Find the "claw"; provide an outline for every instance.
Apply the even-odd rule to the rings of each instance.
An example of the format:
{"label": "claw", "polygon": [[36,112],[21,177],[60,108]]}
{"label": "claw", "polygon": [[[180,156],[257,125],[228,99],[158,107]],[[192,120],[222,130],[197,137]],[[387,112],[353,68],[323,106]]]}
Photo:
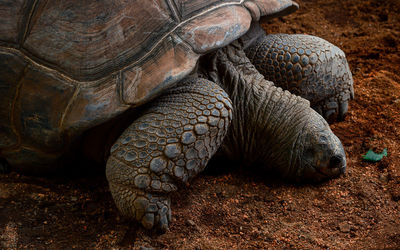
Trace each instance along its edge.
{"label": "claw", "polygon": [[311,107],[313,108],[313,109],[323,116],[326,121],[330,124],[331,124],[337,121],[343,121],[347,113],[348,109],[348,99],[344,101],[335,100],[331,98],[327,100],[319,103]]}
{"label": "claw", "polygon": [[171,219],[171,214],[170,203],[169,198],[160,196],[159,197],[153,196],[153,199],[147,204],[144,216],[140,219],[141,224],[147,229],[155,228],[162,232],[166,232],[169,227],[169,223]]}
{"label": "claw", "polygon": [[161,214],[163,215],[160,215],[159,225],[159,229],[163,232],[164,232],[168,231],[169,227],[169,222],[167,218],[167,215],[165,214]]}
{"label": "claw", "polygon": [[146,213],[144,217],[142,218],[141,222],[143,226],[147,229],[149,229],[153,228],[154,224],[154,214],[152,213]]}
{"label": "claw", "polygon": [[339,113],[338,120],[343,121],[345,117],[348,110],[348,101],[343,101],[345,102],[341,102],[339,106]]}
{"label": "claw", "polygon": [[335,109],[329,109],[327,110],[326,110],[323,116],[328,123],[330,124],[336,121],[337,119],[337,110]]}

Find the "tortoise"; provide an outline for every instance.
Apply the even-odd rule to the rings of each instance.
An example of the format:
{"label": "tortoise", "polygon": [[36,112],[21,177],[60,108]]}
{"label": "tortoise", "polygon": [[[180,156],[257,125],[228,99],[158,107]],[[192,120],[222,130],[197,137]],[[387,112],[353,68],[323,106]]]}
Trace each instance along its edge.
{"label": "tortoise", "polygon": [[353,80],[344,54],[339,48],[320,38],[304,35],[266,34],[259,25],[260,19],[268,19],[289,14],[298,9],[298,4],[289,0],[191,0],[123,1],[112,0],[90,1],[20,1],[0,1],[0,89],[0,155],[3,168],[7,164],[17,171],[32,173],[41,173],[56,169],[83,148],[91,155],[106,164],[106,175],[112,195],[121,214],[140,222],[145,228],[167,230],[171,219],[170,194],[201,172],[215,153],[241,162],[247,166],[253,165],[276,171],[284,178],[295,181],[319,181],[338,176],[346,170],[346,158],[342,144],[330,129],[327,121],[341,120],[345,116],[349,100],[353,98]]}

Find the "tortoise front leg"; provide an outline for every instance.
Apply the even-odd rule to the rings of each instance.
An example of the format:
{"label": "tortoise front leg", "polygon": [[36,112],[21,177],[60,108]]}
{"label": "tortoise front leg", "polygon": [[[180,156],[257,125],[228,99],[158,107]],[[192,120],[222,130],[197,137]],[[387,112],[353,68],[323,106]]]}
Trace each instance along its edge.
{"label": "tortoise front leg", "polygon": [[176,191],[179,183],[185,183],[202,171],[211,157],[220,146],[222,141],[225,136],[232,118],[232,105],[226,93],[217,85],[207,80],[198,78],[191,78],[182,82],[161,96],[146,109],[142,116],[135,121],[128,127],[111,148],[111,154],[107,163],[106,175],[109,182],[111,192],[117,206],[122,214],[138,221],[147,229],[156,227],[164,231],[168,229],[168,225],[171,218],[170,197],[170,192]]}
{"label": "tortoise front leg", "polygon": [[263,34],[250,46],[246,50],[246,54],[255,66],[264,76],[268,80],[272,81],[278,86],[304,98],[310,101],[311,107],[323,116],[327,121],[331,122],[343,119],[348,109],[348,101],[354,97],[353,80],[344,52],[332,44],[318,37],[307,35],[274,34],[268,35]]}

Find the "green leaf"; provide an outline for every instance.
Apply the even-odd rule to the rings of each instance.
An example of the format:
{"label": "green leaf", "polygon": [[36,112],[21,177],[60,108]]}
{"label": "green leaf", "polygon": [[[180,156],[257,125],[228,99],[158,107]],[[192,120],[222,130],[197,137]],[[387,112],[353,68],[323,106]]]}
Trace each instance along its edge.
{"label": "green leaf", "polygon": [[386,148],[379,154],[380,153],[375,153],[374,151],[370,149],[363,157],[364,160],[372,162],[376,162],[381,161],[383,157],[387,156],[387,150]]}

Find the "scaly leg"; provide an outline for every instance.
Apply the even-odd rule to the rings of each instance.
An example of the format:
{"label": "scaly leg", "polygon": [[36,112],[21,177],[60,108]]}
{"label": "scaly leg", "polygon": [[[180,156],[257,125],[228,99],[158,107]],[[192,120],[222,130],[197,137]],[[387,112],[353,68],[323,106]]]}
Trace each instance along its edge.
{"label": "scaly leg", "polygon": [[158,228],[164,231],[168,229],[168,225],[171,218],[170,198],[169,193],[177,190],[179,184],[187,182],[204,169],[208,161],[220,146],[222,141],[226,134],[232,117],[232,107],[231,102],[226,93],[216,84],[207,80],[198,78],[191,78],[182,82],[159,97],[146,108],[142,116],[135,121],[128,127],[111,148],[111,154],[108,160],[106,172],[112,194],[116,204],[122,214],[138,221],[146,228]]}
{"label": "scaly leg", "polygon": [[311,107],[323,116],[327,121],[331,122],[343,119],[348,109],[348,101],[354,98],[353,81],[352,76],[344,52],[337,47],[322,39],[314,36],[305,35],[272,34],[270,35],[262,35],[250,46],[245,51],[250,60],[265,78],[275,83],[275,85],[283,88],[310,101]]}

